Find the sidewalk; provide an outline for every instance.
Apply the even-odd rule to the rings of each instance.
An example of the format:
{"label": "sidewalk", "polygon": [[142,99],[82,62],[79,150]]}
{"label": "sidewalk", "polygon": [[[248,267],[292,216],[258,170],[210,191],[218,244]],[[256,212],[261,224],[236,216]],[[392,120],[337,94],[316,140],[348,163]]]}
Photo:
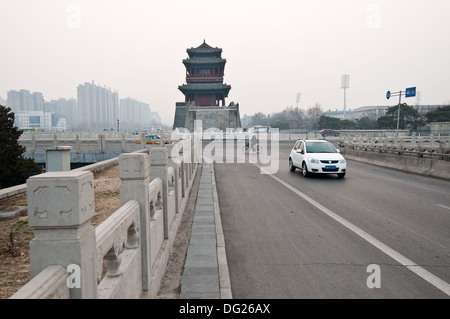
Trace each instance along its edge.
{"label": "sidewalk", "polygon": [[232,299],[231,288],[226,257],[224,241],[216,188],[213,165],[209,164],[203,164],[199,188],[192,227],[192,231],[183,273],[181,279],[181,291],[179,299]]}

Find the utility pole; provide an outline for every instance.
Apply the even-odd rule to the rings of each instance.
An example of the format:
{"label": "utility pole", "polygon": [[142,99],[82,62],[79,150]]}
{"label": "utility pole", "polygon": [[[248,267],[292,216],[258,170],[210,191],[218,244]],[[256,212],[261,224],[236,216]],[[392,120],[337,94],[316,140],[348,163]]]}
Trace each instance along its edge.
{"label": "utility pole", "polygon": [[401,101],[402,91],[400,91],[399,94],[399,98],[398,111],[397,126],[397,133],[399,130],[400,114],[401,110]]}

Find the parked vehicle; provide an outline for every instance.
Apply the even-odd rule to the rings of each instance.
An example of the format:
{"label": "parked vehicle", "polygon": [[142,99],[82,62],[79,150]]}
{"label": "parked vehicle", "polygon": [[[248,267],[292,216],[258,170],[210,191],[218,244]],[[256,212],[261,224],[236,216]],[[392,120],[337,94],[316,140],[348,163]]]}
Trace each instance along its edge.
{"label": "parked vehicle", "polygon": [[325,140],[298,140],[295,144],[291,151],[289,159],[289,168],[292,173],[298,168],[302,170],[303,176],[307,177],[311,174],[337,174],[341,179],[345,176],[347,167],[344,157],[340,154],[339,150],[335,148],[333,144]]}
{"label": "parked vehicle", "polygon": [[145,135],[146,143],[147,144],[155,144],[159,145],[168,144],[172,144],[172,142],[163,138],[159,135],[147,135],[146,137]]}

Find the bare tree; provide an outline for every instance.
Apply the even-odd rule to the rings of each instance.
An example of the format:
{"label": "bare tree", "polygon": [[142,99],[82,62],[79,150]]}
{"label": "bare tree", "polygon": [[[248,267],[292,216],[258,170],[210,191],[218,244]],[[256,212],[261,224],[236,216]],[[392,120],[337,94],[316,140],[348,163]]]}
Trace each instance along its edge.
{"label": "bare tree", "polygon": [[316,102],[314,106],[313,107],[309,107],[306,112],[307,128],[310,129],[317,129],[317,124],[319,120],[319,119],[324,113],[324,112],[321,105],[320,104]]}

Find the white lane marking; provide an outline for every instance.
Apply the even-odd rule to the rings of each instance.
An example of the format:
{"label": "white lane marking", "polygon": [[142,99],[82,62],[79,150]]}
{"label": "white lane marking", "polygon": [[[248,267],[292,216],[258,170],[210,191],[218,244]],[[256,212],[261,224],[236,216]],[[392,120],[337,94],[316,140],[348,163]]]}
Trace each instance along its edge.
{"label": "white lane marking", "polygon": [[436,206],[449,210],[450,210],[450,207],[449,207],[442,205],[436,204]]}
{"label": "white lane marking", "polygon": [[[450,296],[450,284],[449,284],[415,263],[388,246],[384,244],[358,227],[336,214],[313,199],[274,175],[267,172],[269,176],[295,193],[327,215],[335,220],[386,254],[437,288],[449,296]],[[257,164],[254,164],[262,170],[266,170]]]}

